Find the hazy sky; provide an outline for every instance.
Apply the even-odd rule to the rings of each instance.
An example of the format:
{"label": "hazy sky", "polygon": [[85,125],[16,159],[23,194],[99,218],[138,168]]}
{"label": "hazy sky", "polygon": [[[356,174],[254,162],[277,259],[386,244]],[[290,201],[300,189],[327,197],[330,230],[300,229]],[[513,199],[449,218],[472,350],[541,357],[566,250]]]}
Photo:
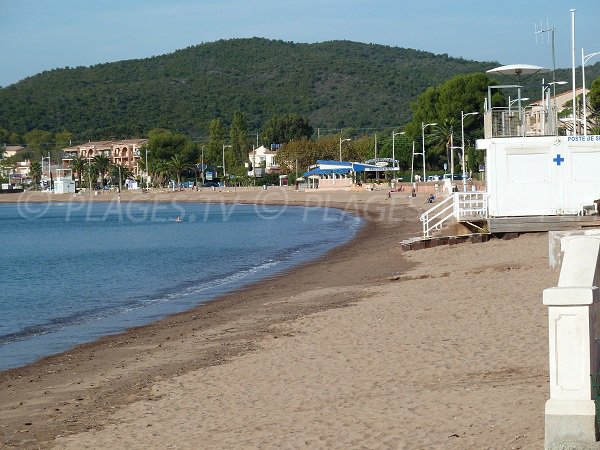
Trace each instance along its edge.
{"label": "hazy sky", "polygon": [[[423,50],[483,61],[498,61],[502,64],[534,64],[552,68],[552,52],[546,34],[536,42],[534,25],[555,28],[556,68],[571,68],[571,8],[575,8],[576,64],[581,65],[581,47],[587,55],[600,50],[600,2],[596,0],[507,0],[496,2],[481,0],[301,0],[0,0],[0,86],[6,86],[29,76],[54,68],[84,66],[127,59],[141,58],[168,53],[193,45],[225,38],[259,37],[309,43],[331,40],[347,40]],[[600,55],[589,60],[588,65],[600,61]]]}

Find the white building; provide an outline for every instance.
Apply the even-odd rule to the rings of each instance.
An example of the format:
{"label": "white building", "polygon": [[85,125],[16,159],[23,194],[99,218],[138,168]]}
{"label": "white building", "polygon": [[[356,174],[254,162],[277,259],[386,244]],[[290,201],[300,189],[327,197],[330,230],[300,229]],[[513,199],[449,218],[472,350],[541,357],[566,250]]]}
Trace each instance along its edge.
{"label": "white building", "polygon": [[[598,215],[584,217],[589,213],[596,212],[595,200],[600,199],[600,135],[582,135],[583,126],[571,131],[569,136],[559,136],[560,124],[557,117],[559,111],[570,105],[568,99],[572,97],[572,92],[562,94],[555,103],[547,98],[532,107],[493,107],[491,101],[491,86],[488,91],[484,121],[485,138],[477,141],[477,149],[486,151],[486,187],[488,224],[491,232],[512,231],[544,231],[586,226],[598,219]],[[520,93],[520,87],[512,85],[505,88],[518,88]]]}
{"label": "white building", "polygon": [[488,207],[490,217],[575,215],[582,214],[585,205],[593,205],[595,200],[600,199],[600,136],[596,135],[586,136],[548,136],[482,139],[477,142],[477,148],[486,150],[486,160]]}
{"label": "white building", "polygon": [[[451,196],[435,205],[421,216],[424,237],[430,236],[432,231],[439,230],[445,221],[453,218],[469,228],[481,230],[486,226],[490,233],[547,231],[600,226],[600,217],[597,205],[600,205],[600,135],[584,135],[582,126],[563,131],[558,119],[558,111],[570,105],[567,99],[572,97],[572,92],[563,95],[555,102],[547,99],[532,106],[521,105],[521,86],[517,84],[489,86],[484,110],[484,139],[477,140],[476,148],[485,152],[485,166],[486,184],[484,192],[456,192]],[[503,89],[514,98],[505,105],[492,105],[492,89]],[[534,72],[536,66],[526,66],[521,69]],[[518,66],[504,66],[513,70],[522,68]],[[559,131],[570,132],[568,136],[560,135]]]}
{"label": "white building", "polygon": [[265,174],[278,173],[281,167],[276,162],[277,151],[268,149],[263,146],[261,146],[249,152],[248,156],[250,168],[248,172],[248,176],[261,177]]}

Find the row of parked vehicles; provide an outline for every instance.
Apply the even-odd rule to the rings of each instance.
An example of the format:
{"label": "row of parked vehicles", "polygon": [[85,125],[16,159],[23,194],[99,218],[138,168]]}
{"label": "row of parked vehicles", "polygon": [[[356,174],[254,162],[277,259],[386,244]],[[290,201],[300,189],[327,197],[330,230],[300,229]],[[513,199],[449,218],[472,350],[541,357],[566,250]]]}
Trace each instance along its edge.
{"label": "row of parked vehicles", "polygon": [[462,175],[458,174],[453,174],[455,175],[451,176],[451,174],[444,174],[442,175],[431,175],[427,176],[427,180],[425,181],[442,181],[446,179],[450,179],[452,176],[452,179],[456,181],[457,180],[462,180]]}

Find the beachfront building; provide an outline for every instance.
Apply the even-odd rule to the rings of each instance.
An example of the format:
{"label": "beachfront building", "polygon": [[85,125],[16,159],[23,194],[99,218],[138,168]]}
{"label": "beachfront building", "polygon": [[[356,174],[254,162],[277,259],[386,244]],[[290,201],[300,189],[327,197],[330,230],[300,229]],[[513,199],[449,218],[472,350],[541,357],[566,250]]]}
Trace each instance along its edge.
{"label": "beachfront building", "polygon": [[80,156],[86,159],[90,160],[99,155],[106,156],[114,164],[119,164],[128,168],[132,171],[134,176],[139,176],[141,173],[139,162],[142,157],[141,147],[147,143],[148,139],[127,139],[129,140],[109,141],[91,141],[87,143],[63,149],[63,164],[65,168],[69,168],[70,162],[75,156]]}
{"label": "beachfront building", "polygon": [[26,147],[19,145],[3,145],[0,149],[0,153],[2,154],[4,158],[8,158],[13,157],[26,150]]}
{"label": "beachfront building", "polygon": [[306,182],[308,189],[335,190],[347,190],[357,186],[357,173],[374,172],[380,173],[385,171],[385,167],[378,165],[355,162],[336,161],[326,160],[318,160],[316,164],[310,167],[308,172],[304,173],[302,177]]}
{"label": "beachfront building", "polygon": [[[26,147],[18,145],[4,145],[0,149],[0,172],[2,176],[8,179],[8,184],[21,185],[27,180],[30,169],[30,161],[24,157],[20,160],[19,155],[26,151]],[[11,158],[11,162],[3,160]],[[13,161],[17,159],[17,163]]]}
{"label": "beachfront building", "polygon": [[277,174],[280,170],[280,166],[276,161],[276,157],[277,153],[276,149],[268,149],[263,146],[257,147],[259,148],[254,149],[248,153],[249,164],[248,165],[248,176],[255,177],[261,177],[265,174]]}
{"label": "beachfront building", "polygon": [[[548,114],[556,114],[556,126],[559,135],[567,135],[572,133],[568,126],[573,122],[568,119],[558,119],[563,111],[572,107],[572,91],[566,91],[555,96],[549,95],[544,95],[544,97],[531,103],[523,109],[523,120],[527,136],[543,136],[549,134],[554,134],[552,121],[547,118]],[[577,134],[583,134],[582,121],[577,119]],[[578,88],[575,93],[576,97],[582,96],[584,88]],[[546,84],[547,87],[542,90],[544,94],[549,90]],[[548,125],[552,128],[549,130],[545,129]],[[586,95],[590,89],[586,89]]]}

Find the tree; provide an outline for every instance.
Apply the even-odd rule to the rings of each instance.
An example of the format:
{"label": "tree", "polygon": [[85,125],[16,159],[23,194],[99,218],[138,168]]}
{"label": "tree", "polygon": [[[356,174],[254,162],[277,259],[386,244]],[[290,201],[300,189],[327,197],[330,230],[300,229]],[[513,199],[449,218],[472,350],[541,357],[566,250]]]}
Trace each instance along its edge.
{"label": "tree", "polygon": [[451,147],[455,146],[454,143],[456,127],[456,121],[454,117],[446,117],[439,123],[433,127],[426,137],[428,144],[426,155],[426,164],[428,161],[430,167],[441,166],[442,161],[447,162],[449,172],[450,170],[450,163],[452,159],[449,153],[455,151]]}
{"label": "tree", "polygon": [[5,144],[17,144],[19,141],[19,136],[15,133],[0,127],[0,146],[3,146]]}
{"label": "tree", "polygon": [[54,143],[54,139],[51,132],[35,129],[23,135],[23,137],[28,148],[32,153],[31,158],[35,159],[39,159],[43,156],[48,154],[52,148]]}
{"label": "tree", "polygon": [[308,139],[299,139],[283,145],[277,152],[277,160],[283,170],[289,172],[294,171],[298,171],[300,174],[305,172],[309,165],[313,164],[320,157],[317,144],[315,141]]}
{"label": "tree", "polygon": [[42,170],[41,163],[37,161],[32,161],[30,165],[30,168],[29,175],[36,189],[40,186],[41,179],[42,175]]}
{"label": "tree", "polygon": [[100,179],[103,186],[105,185],[105,175],[107,174],[110,167],[110,160],[105,154],[100,154],[93,157],[92,163],[94,167],[99,179]]}
{"label": "tree", "polygon": [[[439,85],[427,88],[411,105],[413,113],[412,119],[405,128],[407,134],[415,140],[421,140],[421,123],[441,123],[446,119],[452,118],[456,121],[460,120],[461,112],[483,112],[483,103],[486,96],[488,86],[496,84],[483,73],[474,73],[465,75],[458,75],[446,82]],[[474,128],[481,128],[480,121],[475,120],[465,124],[465,133]],[[493,99],[498,100],[503,94],[496,93]]]}
{"label": "tree", "polygon": [[591,87],[589,92],[586,96],[587,101],[590,107],[596,110],[600,111],[600,76],[592,82]]}
{"label": "tree", "polygon": [[122,186],[123,184],[128,178],[133,177],[133,173],[130,168],[121,164],[111,164],[109,170],[109,176],[112,184]]}
{"label": "tree", "polygon": [[181,154],[174,154],[169,161],[170,171],[175,175],[178,188],[181,183],[181,176],[185,171],[189,169],[189,164],[187,164]]}
{"label": "tree", "polygon": [[225,131],[220,119],[216,118],[210,121],[208,132],[209,140],[206,146],[205,157],[205,163],[216,165],[220,165],[223,146],[225,142]]}
{"label": "tree", "polygon": [[142,149],[142,153],[148,148],[148,156],[150,161],[163,160],[168,160],[177,153],[183,155],[185,159],[190,161],[194,159],[194,147],[190,139],[184,135],[166,129],[158,128],[150,131],[148,135],[148,141]]}
{"label": "tree", "polygon": [[228,167],[238,168],[243,166],[247,159],[247,153],[249,146],[248,128],[244,114],[237,110],[236,113],[234,113],[230,129],[230,143],[232,147],[232,151],[233,159],[230,164],[228,161]]}
{"label": "tree", "polygon": [[73,134],[69,131],[63,130],[64,131],[57,132],[55,135],[55,141],[56,149],[60,151],[66,147],[71,145],[71,142],[73,138]]}
{"label": "tree", "polygon": [[268,145],[273,144],[285,144],[292,141],[304,138],[307,139],[311,137],[314,130],[309,124],[308,120],[296,114],[291,113],[278,116],[272,116],[265,124],[262,131],[262,141]]}
{"label": "tree", "polygon": [[81,186],[82,176],[85,170],[87,161],[84,157],[78,154],[72,159],[70,163],[70,167],[77,175],[78,185]]}
{"label": "tree", "polygon": [[0,177],[4,182],[4,180],[6,176],[6,180],[10,182],[10,175],[14,168],[14,164],[9,160],[12,158],[6,159],[2,159],[1,156],[2,151],[0,148]]}
{"label": "tree", "polygon": [[153,184],[159,186],[164,186],[170,178],[171,172],[171,168],[168,162],[163,160],[154,160],[149,162],[149,172],[152,176]]}

